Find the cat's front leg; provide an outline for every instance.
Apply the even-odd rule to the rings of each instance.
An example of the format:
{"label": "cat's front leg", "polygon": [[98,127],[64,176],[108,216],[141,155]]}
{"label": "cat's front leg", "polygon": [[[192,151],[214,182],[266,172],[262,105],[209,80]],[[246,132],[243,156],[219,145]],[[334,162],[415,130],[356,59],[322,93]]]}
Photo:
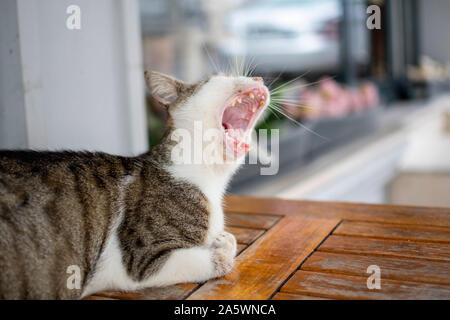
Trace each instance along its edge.
{"label": "cat's front leg", "polygon": [[234,236],[227,232],[221,232],[214,240],[212,244],[208,247],[197,247],[182,249],[178,249],[173,252],[157,274],[153,275],[142,283],[140,287],[166,286],[178,283],[189,282],[204,282],[210,279],[220,277],[230,272],[234,264],[234,258],[236,254],[236,240]]}

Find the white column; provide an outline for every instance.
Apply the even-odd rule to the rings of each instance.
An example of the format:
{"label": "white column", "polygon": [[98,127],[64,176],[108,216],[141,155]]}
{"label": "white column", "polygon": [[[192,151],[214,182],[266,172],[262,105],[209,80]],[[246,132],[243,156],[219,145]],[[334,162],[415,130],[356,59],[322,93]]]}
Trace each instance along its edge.
{"label": "white column", "polygon": [[24,92],[22,79],[19,43],[17,37],[18,33],[17,18],[17,8],[15,0],[5,0],[0,2],[0,148],[26,148],[28,144],[25,114]]}
{"label": "white column", "polygon": [[[138,4],[136,0],[69,0],[2,0],[0,6],[0,48],[0,66],[5,65],[5,61],[17,60],[16,64],[1,72],[0,79],[0,135],[0,148],[13,148],[95,150],[124,155],[138,154],[147,150],[147,141],[144,96],[144,89]],[[66,10],[69,5],[78,5],[81,10],[81,30],[69,30],[66,26],[67,15]],[[13,53],[15,59],[7,55],[10,47],[19,51]],[[17,131],[15,135],[3,136],[4,132]],[[15,41],[11,40],[13,34],[17,34]],[[14,84],[14,91],[10,87],[10,82]]]}

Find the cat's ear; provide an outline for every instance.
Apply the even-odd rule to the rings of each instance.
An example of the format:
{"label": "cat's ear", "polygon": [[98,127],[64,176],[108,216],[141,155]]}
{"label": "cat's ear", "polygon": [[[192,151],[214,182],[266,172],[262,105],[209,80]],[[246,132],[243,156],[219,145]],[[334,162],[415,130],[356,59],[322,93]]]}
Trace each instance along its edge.
{"label": "cat's ear", "polygon": [[145,77],[147,86],[150,91],[151,95],[160,103],[167,106],[174,102],[188,85],[182,81],[170,76],[154,71],[145,71]]}

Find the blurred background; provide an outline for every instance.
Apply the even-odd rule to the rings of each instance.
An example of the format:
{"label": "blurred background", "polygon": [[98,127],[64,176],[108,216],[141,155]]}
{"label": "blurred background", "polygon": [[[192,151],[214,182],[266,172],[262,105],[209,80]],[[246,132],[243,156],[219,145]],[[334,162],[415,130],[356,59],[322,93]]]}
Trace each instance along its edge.
{"label": "blurred background", "polygon": [[[116,154],[133,155],[146,151],[162,137],[166,115],[144,90],[143,69],[151,69],[174,75],[186,81],[196,81],[216,72],[227,72],[237,67],[263,77],[277,101],[275,109],[268,113],[258,128],[280,130],[279,157],[272,145],[264,163],[244,165],[230,184],[230,192],[244,194],[300,199],[437,206],[450,206],[450,34],[450,2],[446,0],[89,0],[1,0],[0,8],[0,148],[100,150]],[[71,14],[65,9],[74,4],[80,7],[80,29],[68,29],[65,22]],[[275,176],[260,175],[260,168],[267,166],[267,157],[280,168]]]}

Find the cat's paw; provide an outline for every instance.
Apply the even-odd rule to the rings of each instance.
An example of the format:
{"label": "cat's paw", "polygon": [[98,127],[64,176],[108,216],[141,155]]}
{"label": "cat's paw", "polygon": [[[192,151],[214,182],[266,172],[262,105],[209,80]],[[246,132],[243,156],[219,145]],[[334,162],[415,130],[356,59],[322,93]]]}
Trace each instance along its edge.
{"label": "cat's paw", "polygon": [[222,249],[226,251],[232,252],[234,253],[233,257],[236,253],[236,249],[237,245],[236,240],[234,235],[228,232],[224,231],[223,231],[215,238],[212,244],[212,247],[216,249]]}
{"label": "cat's paw", "polygon": [[215,268],[215,276],[218,277],[224,276],[232,270],[234,263],[234,258],[236,254],[236,249],[237,245],[234,235],[224,231],[218,235],[215,239],[212,244],[213,254],[213,260]]}

